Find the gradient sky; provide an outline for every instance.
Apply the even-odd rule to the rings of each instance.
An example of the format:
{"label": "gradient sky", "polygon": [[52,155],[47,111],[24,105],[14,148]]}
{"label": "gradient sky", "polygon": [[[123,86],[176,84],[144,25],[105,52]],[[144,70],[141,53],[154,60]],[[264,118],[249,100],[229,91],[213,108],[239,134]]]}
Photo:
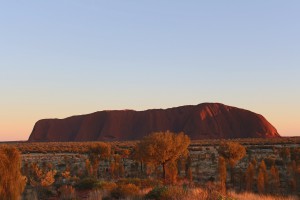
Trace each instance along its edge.
{"label": "gradient sky", "polygon": [[88,113],[100,110],[125,109],[142,110],[152,108],[165,108],[189,104],[198,104],[204,102],[218,102],[247,109],[264,115],[278,130],[281,135],[300,135],[300,1],[253,0],[249,1],[197,1],[149,1],[137,0],[101,1],[53,0],[49,1],[13,0],[11,1],[0,1],[0,141],[27,139],[36,121],[42,118],[63,118],[71,115]]}

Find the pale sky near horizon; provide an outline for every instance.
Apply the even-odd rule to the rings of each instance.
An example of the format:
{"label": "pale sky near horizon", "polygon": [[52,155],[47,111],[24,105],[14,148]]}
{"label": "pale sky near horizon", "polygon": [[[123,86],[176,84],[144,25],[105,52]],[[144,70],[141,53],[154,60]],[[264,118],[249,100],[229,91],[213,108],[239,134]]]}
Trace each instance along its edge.
{"label": "pale sky near horizon", "polygon": [[0,141],[19,140],[27,140],[35,122],[43,118],[63,118],[73,115],[90,113],[101,110],[126,109],[141,110],[155,108],[164,108],[208,102],[218,102],[250,110],[263,115],[275,126],[282,136],[300,136],[300,11],[300,1],[257,0],[249,1],[135,1],[91,1],[65,0],[37,1],[14,0],[0,2]]}

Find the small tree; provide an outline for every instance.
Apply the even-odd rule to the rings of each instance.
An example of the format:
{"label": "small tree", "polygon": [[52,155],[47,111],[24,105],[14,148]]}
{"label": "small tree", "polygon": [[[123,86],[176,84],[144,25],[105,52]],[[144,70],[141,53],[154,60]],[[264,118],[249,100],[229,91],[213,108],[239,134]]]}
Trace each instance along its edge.
{"label": "small tree", "polygon": [[264,193],[265,189],[265,186],[264,173],[262,169],[259,169],[259,172],[257,178],[257,188],[259,193]]}
{"label": "small tree", "polygon": [[120,164],[118,166],[118,173],[120,177],[124,177],[125,173],[125,170],[124,165]]}
{"label": "small tree", "polygon": [[116,176],[117,171],[117,167],[118,167],[115,162],[111,162],[109,168],[110,174],[112,178],[115,178]]}
{"label": "small tree", "polygon": [[183,158],[179,158],[177,162],[178,176],[181,176],[181,170],[182,172],[185,168],[185,162]]}
{"label": "small tree", "polygon": [[255,170],[253,164],[250,162],[246,171],[245,177],[246,183],[246,190],[248,191],[252,191],[253,184],[254,180]]}
{"label": "small tree", "polygon": [[299,147],[297,148],[293,148],[291,152],[290,150],[290,158],[291,160],[300,161],[300,148]]}
{"label": "small tree", "polygon": [[220,181],[221,189],[223,193],[226,193],[226,178],[227,176],[226,163],[225,159],[221,156],[219,158],[218,167],[219,177]]}
{"label": "small tree", "polygon": [[21,162],[20,155],[19,151],[15,148],[14,147],[2,146],[4,147],[0,147],[0,199],[14,200],[18,200],[24,189],[26,184],[26,177],[22,176],[21,171]]}
{"label": "small tree", "polygon": [[280,155],[285,164],[288,162],[291,156],[290,149],[286,147],[282,148],[280,151]]}
{"label": "small tree", "polygon": [[37,187],[38,191],[39,192],[40,192],[42,188],[48,187],[52,185],[55,181],[54,175],[55,177],[56,173],[56,170],[49,170],[45,169],[45,171],[41,168],[35,163],[34,162],[31,166],[31,171],[29,179],[30,179],[30,183],[33,187]]}
{"label": "small tree", "polygon": [[199,180],[200,174],[200,166],[198,162],[195,167],[195,174],[198,180]]}
{"label": "small tree", "polygon": [[190,155],[188,155],[185,161],[185,175],[188,180],[190,180],[190,172],[191,174],[190,170],[191,172],[192,161]]}
{"label": "small tree", "polygon": [[117,154],[116,153],[113,157],[113,162],[110,163],[110,171],[111,175],[113,178],[118,177],[116,178],[123,177],[125,173],[125,169],[123,164],[121,162],[121,156]]}
{"label": "small tree", "polygon": [[268,190],[269,185],[268,182],[269,182],[268,179],[268,175],[266,165],[264,161],[265,160],[262,160],[259,167],[259,171],[261,171],[261,173],[263,176],[264,188],[264,192],[267,192]]}
{"label": "small tree", "polygon": [[166,166],[166,178],[168,182],[172,183],[176,183],[177,179],[178,171],[177,167],[177,163],[175,162],[170,162],[172,163],[168,163]]}
{"label": "small tree", "polygon": [[257,162],[256,158],[254,157],[251,161],[252,164],[254,168],[256,168]]}
{"label": "small tree", "polygon": [[270,183],[272,188],[275,193],[278,192],[278,191],[280,184],[279,172],[277,168],[276,169],[275,165],[273,165],[270,170],[270,176],[271,174]]}
{"label": "small tree", "polygon": [[145,153],[145,149],[141,146],[141,143],[137,143],[134,147],[132,154],[132,156],[131,157],[139,163],[140,167],[140,175],[144,174],[143,173],[143,166],[145,162],[146,158],[144,157]]}
{"label": "small tree", "polygon": [[93,173],[95,177],[98,177],[98,170],[100,163],[101,160],[109,158],[111,154],[111,145],[107,143],[106,143],[101,142],[94,144],[89,148],[88,155],[89,159],[91,163],[91,165],[93,169]]}
{"label": "small tree", "polygon": [[246,151],[245,147],[236,142],[221,142],[218,151],[219,155],[223,157],[229,165],[230,166],[231,178],[231,183],[234,184],[234,168],[235,166],[238,162],[240,160],[245,156],[246,152]]}
{"label": "small tree", "polygon": [[297,167],[297,165],[296,161],[293,160],[289,165],[288,168],[288,175],[292,176],[291,177],[290,182],[291,191],[295,193],[296,191],[297,193],[297,184],[299,184],[298,177],[300,171],[299,170],[300,168]]}
{"label": "small tree", "polygon": [[191,166],[189,169],[188,167],[187,174],[187,178],[191,183],[193,180],[193,172]]}
{"label": "small tree", "polygon": [[149,177],[156,173],[157,175],[156,171],[157,173],[157,169],[156,166],[155,166],[151,163],[147,163],[145,167],[147,169],[145,170],[146,172],[147,177]]}
{"label": "small tree", "polygon": [[88,176],[92,176],[93,174],[93,169],[91,165],[91,163],[89,159],[86,159],[85,161],[85,165],[86,173]]}
{"label": "small tree", "polygon": [[178,160],[180,156],[187,154],[190,141],[189,137],[183,133],[176,134],[168,131],[166,132],[159,132],[151,134],[143,138],[136,146],[137,154],[140,159],[148,163],[151,163],[155,165],[161,165],[163,170],[163,178],[166,179],[166,165],[170,163]]}
{"label": "small tree", "polygon": [[128,159],[131,153],[130,150],[126,149],[124,150],[123,150],[121,154],[122,158],[123,165],[124,171],[126,168],[126,159]]}
{"label": "small tree", "polygon": [[211,153],[211,160],[212,164],[214,164],[216,160],[216,156],[215,153]]}

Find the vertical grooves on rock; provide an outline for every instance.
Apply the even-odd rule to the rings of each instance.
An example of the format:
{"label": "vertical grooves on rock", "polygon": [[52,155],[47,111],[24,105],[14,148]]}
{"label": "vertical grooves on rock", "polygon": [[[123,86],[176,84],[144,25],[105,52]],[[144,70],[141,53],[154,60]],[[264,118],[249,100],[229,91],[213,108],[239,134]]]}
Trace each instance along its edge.
{"label": "vertical grooves on rock", "polygon": [[246,110],[215,103],[205,103],[194,106],[185,106],[163,110],[159,109],[140,111],[125,110],[121,111],[102,111],[86,115],[75,116],[64,119],[49,119],[41,120],[36,123],[30,136],[28,141],[80,141],[103,140],[126,140],[139,139],[146,135],[156,131],[164,131],[168,130],[178,132],[184,132],[193,139],[218,138],[233,138],[256,137],[280,137],[276,130],[263,116]]}

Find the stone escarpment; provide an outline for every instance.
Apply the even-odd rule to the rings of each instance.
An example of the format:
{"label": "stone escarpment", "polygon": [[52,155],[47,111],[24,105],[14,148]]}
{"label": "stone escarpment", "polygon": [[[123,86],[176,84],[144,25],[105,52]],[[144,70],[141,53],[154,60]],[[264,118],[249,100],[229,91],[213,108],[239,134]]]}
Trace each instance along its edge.
{"label": "stone escarpment", "polygon": [[125,110],[115,111],[102,111],[84,115],[74,116],[63,119],[44,119],[40,120],[36,123],[28,140],[32,142],[51,141],[101,141],[124,140],[137,140],[153,132],[169,130],[175,132],[183,132],[190,136],[191,139],[244,138],[248,138],[257,137],[261,138],[280,137],[276,129],[261,115],[245,110],[217,103],[205,103],[193,106],[184,106],[166,109],[157,109],[142,111]]}

